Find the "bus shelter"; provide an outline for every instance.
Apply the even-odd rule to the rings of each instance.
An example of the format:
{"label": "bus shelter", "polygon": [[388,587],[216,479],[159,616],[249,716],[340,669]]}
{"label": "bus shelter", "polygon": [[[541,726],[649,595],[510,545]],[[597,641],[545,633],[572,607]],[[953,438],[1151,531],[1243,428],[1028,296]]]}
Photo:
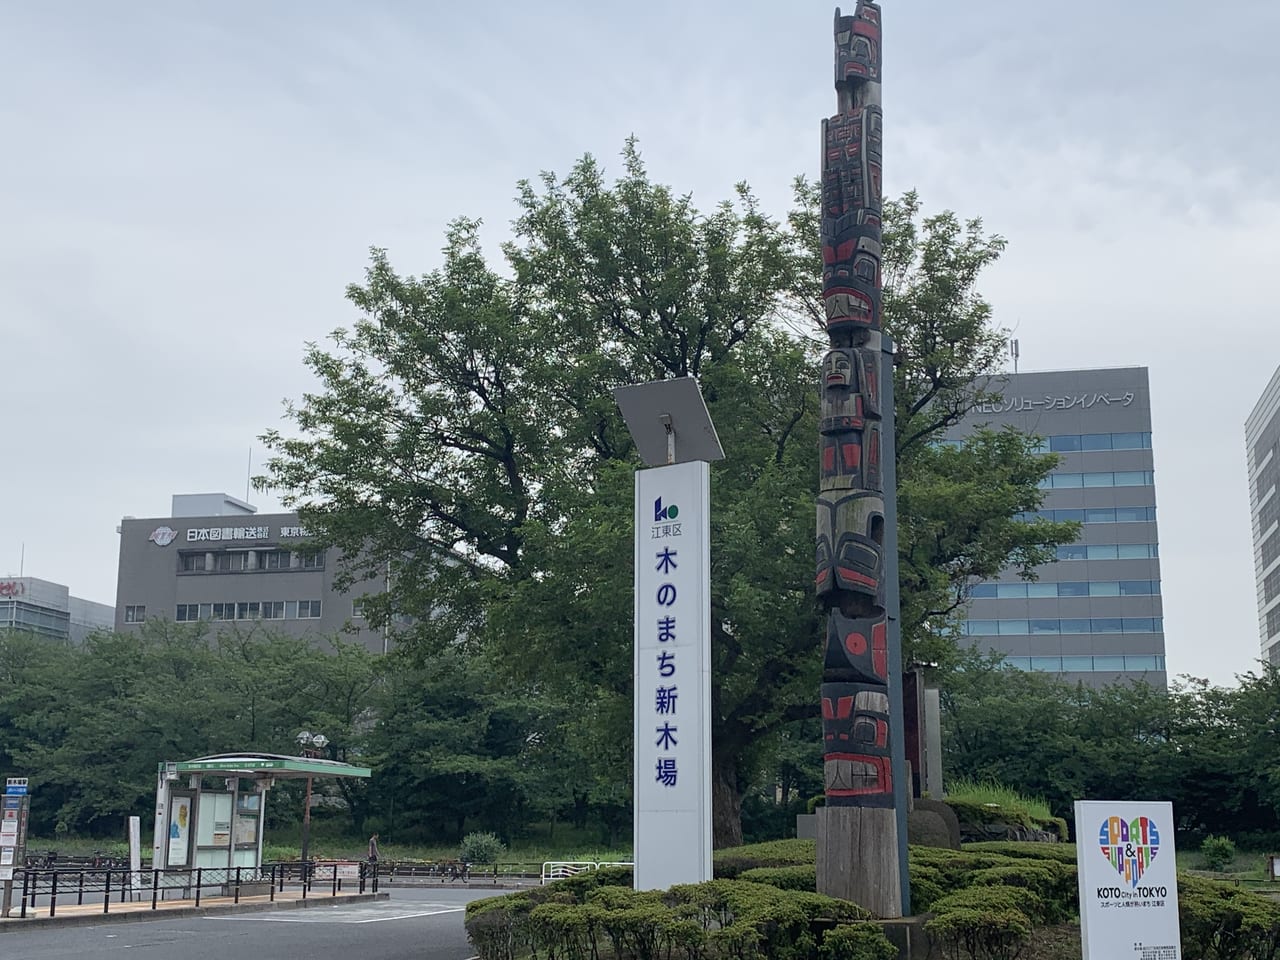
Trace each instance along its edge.
{"label": "bus shelter", "polygon": [[261,867],[264,814],[269,790],[280,779],[369,778],[371,769],[328,760],[283,755],[234,753],[209,756],[182,762],[161,762],[158,771],[152,857],[153,869]]}

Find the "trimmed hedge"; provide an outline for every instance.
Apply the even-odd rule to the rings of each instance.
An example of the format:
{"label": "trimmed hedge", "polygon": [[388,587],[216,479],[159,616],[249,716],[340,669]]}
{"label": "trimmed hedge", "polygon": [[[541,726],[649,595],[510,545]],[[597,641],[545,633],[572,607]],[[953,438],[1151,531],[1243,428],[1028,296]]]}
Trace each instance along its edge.
{"label": "trimmed hedge", "polygon": [[1217,960],[1277,960],[1280,956],[1280,904],[1268,897],[1228,884],[1183,874],[1178,874],[1179,918],[1183,944],[1183,955],[1191,960],[1210,958]]}
{"label": "trimmed hedge", "polygon": [[1075,866],[1077,862],[1076,845],[1068,843],[1053,844],[1013,841],[986,841],[963,844],[963,852],[990,853],[1019,858],[1043,860],[1052,860]]}
{"label": "trimmed hedge", "polygon": [[1032,926],[1027,917],[1019,910],[1006,908],[961,907],[941,913],[925,925],[928,933],[941,944],[943,956],[951,960],[980,960],[1012,960],[1019,956],[1030,937]]}
{"label": "trimmed hedge", "polygon": [[747,845],[715,851],[713,855],[713,870],[715,878],[734,879],[748,870],[759,868],[814,865],[816,861],[816,840],[788,839]]}
{"label": "trimmed hedge", "polygon": [[744,871],[738,876],[741,880],[764,884],[785,890],[816,892],[816,865],[803,865],[801,866],[775,867],[759,867]]}
{"label": "trimmed hedge", "polygon": [[885,936],[879,928],[872,924],[855,924],[832,929],[824,937],[818,951],[819,960],[898,960],[898,950]]}
{"label": "trimmed hedge", "polygon": [[[475,901],[467,906],[465,928],[481,960],[511,960],[534,953],[540,960],[591,960],[609,952],[622,960],[757,960],[892,960],[896,952],[866,911],[856,905],[817,894],[813,841],[783,841],[724,851],[717,855],[717,872],[727,868],[735,877],[661,891],[633,892],[630,868],[607,868],[510,895]],[[945,960],[1008,960],[1019,955],[1037,925],[1063,923],[1078,914],[1075,865],[1057,844],[982,843],[958,851],[920,847],[910,849],[910,874],[914,913],[934,912],[926,928]],[[1280,903],[1234,886],[1196,876],[1178,875],[1183,954],[1189,960],[1280,960]]]}
{"label": "trimmed hedge", "polygon": [[[716,880],[694,885],[678,885],[667,891],[638,891],[606,882],[589,883],[582,875],[532,890],[473,902],[466,910],[466,926],[471,943],[482,960],[512,960],[529,952],[549,960],[589,960],[607,947],[615,957],[642,960],[733,958],[744,960],[767,957],[779,960],[815,960],[819,955],[837,960],[880,960],[892,946],[879,929],[865,924],[871,914],[854,904],[809,892],[789,890],[743,880]],[[856,935],[840,933],[848,925],[862,923],[862,931]]]}

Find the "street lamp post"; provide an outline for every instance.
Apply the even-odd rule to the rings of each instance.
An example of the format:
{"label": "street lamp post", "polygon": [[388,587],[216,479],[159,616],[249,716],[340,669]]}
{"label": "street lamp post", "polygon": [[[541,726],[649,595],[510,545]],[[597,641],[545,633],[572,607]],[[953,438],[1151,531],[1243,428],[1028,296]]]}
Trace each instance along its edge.
{"label": "street lamp post", "polygon": [[[325,746],[330,742],[323,734],[304,730],[299,733],[296,738],[302,756],[310,758],[322,758]],[[312,789],[313,777],[309,774],[306,779],[306,787],[302,828],[300,860],[305,864],[308,860]]]}

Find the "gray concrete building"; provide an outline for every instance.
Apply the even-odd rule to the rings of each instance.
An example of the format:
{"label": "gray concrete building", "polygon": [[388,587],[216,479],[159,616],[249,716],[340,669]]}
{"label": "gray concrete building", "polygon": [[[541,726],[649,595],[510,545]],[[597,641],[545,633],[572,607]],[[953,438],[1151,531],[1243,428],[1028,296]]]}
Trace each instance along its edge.
{"label": "gray concrete building", "polygon": [[253,505],[226,494],[174,495],[170,516],[143,519],[125,517],[118,528],[120,543],[115,629],[128,631],[155,617],[181,623],[209,622],[215,629],[260,627],[321,640],[342,633],[376,651],[387,651],[386,633],[370,629],[361,614],[360,597],[383,590],[383,582],[361,583],[345,594],[334,587],[339,556],[336,550],[315,550],[307,545],[307,533],[295,514],[258,515]]}
{"label": "gray concrete building", "polygon": [[1277,527],[1280,516],[1280,407],[1280,370],[1278,368],[1245,423],[1250,503],[1262,658],[1273,664],[1280,664],[1280,531]]}
{"label": "gray concrete building", "polygon": [[1061,463],[1047,480],[1041,514],[1052,519],[1081,521],[1083,530],[1076,543],[1058,548],[1058,561],[1038,568],[1038,581],[1028,582],[1009,570],[993,581],[975,584],[963,630],[971,642],[1004,653],[1012,667],[1061,674],[1065,679],[1099,686],[1119,680],[1141,679],[1163,688],[1167,682],[1161,596],[1148,373],[1145,367],[1017,373],[991,385],[1003,395],[1002,401],[978,407],[957,435],[984,424],[996,429],[1008,424],[1043,438],[1043,448],[1061,455]]}
{"label": "gray concrete building", "polygon": [[112,630],[115,619],[113,608],[109,605],[71,596],[67,586],[38,578],[25,576],[0,578],[0,630],[16,630],[30,632],[40,636],[80,644],[92,632],[99,629]]}

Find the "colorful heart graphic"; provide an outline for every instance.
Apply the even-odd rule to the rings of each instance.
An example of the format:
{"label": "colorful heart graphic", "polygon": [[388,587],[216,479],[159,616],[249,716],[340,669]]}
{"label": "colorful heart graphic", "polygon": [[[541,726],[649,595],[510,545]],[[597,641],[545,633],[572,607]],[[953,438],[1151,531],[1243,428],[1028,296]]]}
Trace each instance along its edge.
{"label": "colorful heart graphic", "polygon": [[1115,815],[1102,822],[1099,832],[1099,845],[1101,853],[1131,887],[1135,887],[1157,855],[1160,843],[1158,830],[1154,821],[1144,815],[1127,822]]}

